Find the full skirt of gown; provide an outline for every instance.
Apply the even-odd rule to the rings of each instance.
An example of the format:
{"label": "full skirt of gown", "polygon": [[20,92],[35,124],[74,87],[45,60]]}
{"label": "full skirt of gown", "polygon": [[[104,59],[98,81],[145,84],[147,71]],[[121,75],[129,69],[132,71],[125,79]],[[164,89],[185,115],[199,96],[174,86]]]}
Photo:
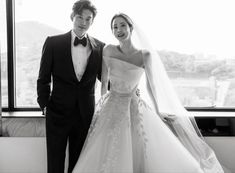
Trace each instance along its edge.
{"label": "full skirt of gown", "polygon": [[99,100],[88,134],[87,138],[77,163],[72,173],[201,173],[203,172],[199,164],[181,143],[170,129],[152,109],[140,98],[133,93],[127,94],[121,94],[114,91],[110,91]]}

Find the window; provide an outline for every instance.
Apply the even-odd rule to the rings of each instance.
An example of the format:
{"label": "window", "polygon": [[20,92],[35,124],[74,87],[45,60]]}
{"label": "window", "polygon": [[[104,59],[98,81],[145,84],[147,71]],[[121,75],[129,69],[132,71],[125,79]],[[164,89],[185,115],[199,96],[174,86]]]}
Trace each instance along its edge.
{"label": "window", "polygon": [[210,56],[211,55],[206,56],[202,54],[184,54],[176,52],[160,51],[161,56],[164,62],[165,62],[165,66],[179,96],[183,104],[187,107],[201,107],[228,108],[235,107],[235,59],[225,59],[227,58],[217,59],[216,55]]}
{"label": "window", "polygon": [[2,105],[3,107],[7,107],[8,105],[8,90],[7,67],[7,38],[6,21],[6,1],[0,1],[0,50],[1,56],[0,54],[1,62],[1,82]]}
{"label": "window", "polygon": [[[116,13],[121,11],[131,16],[146,32],[154,44],[161,57],[170,78],[184,106],[188,108],[197,108],[201,109],[205,108],[220,109],[235,108],[235,51],[234,47],[235,33],[234,17],[233,3],[229,1],[225,1],[182,0],[178,1],[162,0],[146,0],[144,3],[147,4],[143,9],[143,1],[128,0],[110,1],[96,0],[94,2],[98,10],[97,16],[89,32],[93,36],[107,43],[113,42],[114,38],[110,29],[110,21],[112,16]],[[0,11],[1,15],[0,26],[1,49],[2,97],[4,107],[8,107],[8,99],[13,99],[15,108],[38,108],[36,90],[36,82],[39,68],[42,46],[47,36],[67,32],[72,28],[72,23],[70,19],[71,10],[74,0],[59,1],[55,0],[19,0],[13,1],[14,20],[13,31],[15,50],[8,50],[13,52],[15,65],[14,66],[15,73],[11,72],[15,75],[12,82],[15,89],[13,98],[8,97],[7,43],[6,22],[6,1],[0,1]]]}
{"label": "window", "polygon": [[[16,84],[15,99],[16,103],[16,107],[38,107],[37,101],[36,84],[39,68],[41,53],[43,44],[47,36],[61,33],[65,32],[63,27],[60,26],[66,25],[66,22],[70,20],[69,16],[71,8],[71,2],[67,1],[48,1],[44,0],[40,1],[36,0],[16,0],[15,3],[15,33],[16,55]],[[59,8],[54,8],[58,6],[65,8],[64,12]],[[71,28],[71,24],[66,27]],[[70,7],[66,6],[70,5]]]}

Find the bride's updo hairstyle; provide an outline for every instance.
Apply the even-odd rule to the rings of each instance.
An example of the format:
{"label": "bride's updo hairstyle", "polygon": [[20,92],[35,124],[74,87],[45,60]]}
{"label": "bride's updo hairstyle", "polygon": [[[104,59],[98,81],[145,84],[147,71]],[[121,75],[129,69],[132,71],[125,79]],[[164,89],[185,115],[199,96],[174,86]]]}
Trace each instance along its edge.
{"label": "bride's updo hairstyle", "polygon": [[129,16],[123,13],[117,13],[119,14],[115,14],[112,19],[111,22],[111,29],[113,29],[113,22],[115,18],[120,17],[124,19],[127,23],[129,26],[132,32],[133,28],[133,22]]}

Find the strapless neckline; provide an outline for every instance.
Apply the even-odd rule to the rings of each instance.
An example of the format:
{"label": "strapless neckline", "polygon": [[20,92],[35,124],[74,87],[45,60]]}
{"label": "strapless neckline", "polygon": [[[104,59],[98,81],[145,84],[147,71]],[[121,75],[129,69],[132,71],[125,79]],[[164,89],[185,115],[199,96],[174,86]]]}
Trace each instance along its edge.
{"label": "strapless neckline", "polygon": [[113,57],[109,56],[103,56],[108,58],[109,57],[109,59],[115,60],[115,61],[119,62],[130,65],[131,66],[135,67],[139,69],[144,70],[144,68],[139,66],[126,61],[118,59],[118,58]]}

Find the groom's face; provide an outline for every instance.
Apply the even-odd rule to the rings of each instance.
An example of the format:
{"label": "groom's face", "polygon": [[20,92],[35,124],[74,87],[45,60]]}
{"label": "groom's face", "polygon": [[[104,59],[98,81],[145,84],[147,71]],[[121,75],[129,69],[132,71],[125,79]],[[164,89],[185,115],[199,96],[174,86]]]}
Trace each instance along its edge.
{"label": "groom's face", "polygon": [[73,28],[74,32],[78,35],[76,36],[82,37],[87,31],[91,25],[93,21],[93,14],[90,10],[84,9],[81,14],[76,14],[73,18]]}

